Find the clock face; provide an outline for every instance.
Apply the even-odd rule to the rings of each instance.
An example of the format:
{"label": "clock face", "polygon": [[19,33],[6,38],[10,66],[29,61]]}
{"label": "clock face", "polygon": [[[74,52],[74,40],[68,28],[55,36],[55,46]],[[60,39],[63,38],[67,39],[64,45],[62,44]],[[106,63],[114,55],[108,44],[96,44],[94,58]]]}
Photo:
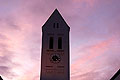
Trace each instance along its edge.
{"label": "clock face", "polygon": [[61,60],[60,55],[59,55],[55,53],[56,54],[52,54],[50,57],[50,61],[53,63],[59,63]]}

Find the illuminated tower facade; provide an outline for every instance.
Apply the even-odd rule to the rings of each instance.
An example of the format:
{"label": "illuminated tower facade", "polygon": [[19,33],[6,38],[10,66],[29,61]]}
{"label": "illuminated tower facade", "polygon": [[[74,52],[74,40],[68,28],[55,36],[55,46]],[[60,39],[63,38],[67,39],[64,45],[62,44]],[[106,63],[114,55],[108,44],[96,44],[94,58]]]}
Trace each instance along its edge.
{"label": "illuminated tower facade", "polygon": [[52,13],[52,14],[44,25],[43,24],[42,31],[42,44],[41,61],[41,73],[40,80],[70,80],[70,63],[69,59],[70,61],[69,48],[69,33],[70,29],[66,22],[64,20],[60,13],[59,13],[57,9]]}

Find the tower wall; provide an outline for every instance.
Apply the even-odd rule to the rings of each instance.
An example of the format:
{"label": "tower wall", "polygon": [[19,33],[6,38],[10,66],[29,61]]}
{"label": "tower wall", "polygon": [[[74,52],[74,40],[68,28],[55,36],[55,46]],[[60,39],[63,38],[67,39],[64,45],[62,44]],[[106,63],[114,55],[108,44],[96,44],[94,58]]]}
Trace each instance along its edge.
{"label": "tower wall", "polygon": [[[47,24],[44,25],[42,31],[42,44],[41,61],[41,75],[40,80],[70,80],[70,76],[69,59],[69,28],[63,20],[61,16],[58,11],[55,10],[51,17],[47,23]],[[51,44],[51,48],[50,46]]]}

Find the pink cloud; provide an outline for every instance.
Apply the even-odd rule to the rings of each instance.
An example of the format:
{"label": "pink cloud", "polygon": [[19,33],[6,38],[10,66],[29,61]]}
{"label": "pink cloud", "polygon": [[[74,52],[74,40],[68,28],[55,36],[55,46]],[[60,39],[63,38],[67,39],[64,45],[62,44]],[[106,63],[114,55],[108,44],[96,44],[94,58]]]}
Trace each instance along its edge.
{"label": "pink cloud", "polygon": [[[119,28],[119,5],[119,1],[109,0],[111,1],[103,0],[99,1],[93,0],[61,0],[57,1],[53,0],[52,1],[48,0],[35,0],[31,1],[19,0],[21,1],[14,0],[12,1],[6,0],[4,1],[0,1],[1,6],[0,9],[0,74],[2,74],[5,78],[9,78],[7,80],[11,79],[16,80],[39,80],[39,72],[40,67],[37,63],[41,62],[40,61],[41,33],[41,27],[48,18],[54,9],[57,8],[61,13],[65,19],[70,25],[71,31],[71,37],[72,41],[71,43],[72,48],[71,59],[72,63],[71,68],[71,75],[73,80],[78,80],[82,77],[83,80],[91,79],[95,77],[97,73],[98,75],[99,73],[101,80],[107,79],[103,76],[102,70],[103,72],[104,70],[108,79],[109,75],[108,74],[114,71],[111,70],[110,72],[106,70],[109,69],[116,69],[118,68],[120,64],[118,64],[119,58],[118,59],[119,53]],[[36,69],[34,73],[33,71],[34,67]],[[115,63],[115,66],[112,65],[112,63]],[[111,36],[116,36],[111,38],[110,39]],[[117,39],[116,37],[117,34]],[[30,63],[32,64],[27,64]],[[26,74],[21,74],[24,73]],[[27,77],[30,76],[32,77]]]}
{"label": "pink cloud", "polygon": [[86,5],[87,3],[89,7],[93,7],[96,1],[97,0],[71,0],[74,2],[84,3],[85,1]]}
{"label": "pink cloud", "polygon": [[[103,70],[106,66],[106,70],[105,68],[106,71],[104,71],[106,75],[108,76],[104,77],[106,76],[102,77],[104,76],[101,76],[100,79],[104,78],[102,79],[105,80],[107,79],[105,78],[109,79],[111,74],[113,73],[114,70],[118,68],[113,68],[112,70],[107,69],[107,68],[111,68],[113,66],[110,64],[108,64],[108,62],[113,63],[112,61],[114,60],[110,59],[112,60],[107,60],[109,59],[105,56],[108,56],[108,53],[106,53],[110,50],[111,52],[112,48],[114,51],[115,47],[116,46],[117,46],[118,41],[116,37],[113,37],[107,40],[103,41],[101,41],[101,42],[91,46],[88,46],[84,48],[82,48],[79,50],[78,51],[76,56],[79,56],[79,58],[78,58],[74,61],[75,62],[71,64],[71,79],[74,80],[74,79],[77,80],[81,79],[82,80],[86,80],[96,78],[95,75],[98,74],[98,76],[102,75],[102,73],[101,71],[103,71],[102,68]],[[117,44],[115,45],[112,47],[111,47],[113,44]],[[109,54],[109,56],[113,56],[111,55]],[[109,73],[110,71],[111,73],[110,75]],[[84,77],[81,76],[84,75]],[[81,55],[79,54],[82,53]],[[119,48],[118,46],[117,48]],[[98,60],[98,64],[97,62]],[[117,67],[117,65],[115,66]],[[97,71],[98,69],[99,71]],[[108,66],[110,67],[107,67]]]}
{"label": "pink cloud", "polygon": [[13,80],[17,80],[16,79],[19,80],[39,80],[40,79],[39,72],[39,64],[36,64],[36,65],[32,67],[24,73],[22,73],[24,74],[19,77],[15,79]]}

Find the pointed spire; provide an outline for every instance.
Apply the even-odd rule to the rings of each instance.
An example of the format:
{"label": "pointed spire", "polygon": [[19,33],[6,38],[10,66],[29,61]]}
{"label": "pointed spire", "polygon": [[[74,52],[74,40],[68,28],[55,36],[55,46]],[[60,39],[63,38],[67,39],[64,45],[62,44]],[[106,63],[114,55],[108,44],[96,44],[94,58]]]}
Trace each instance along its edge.
{"label": "pointed spire", "polygon": [[57,15],[56,14],[62,17],[60,13],[57,8],[53,11],[53,12],[51,16],[53,15]]}
{"label": "pointed spire", "polygon": [[58,8],[54,9],[57,10],[57,9]]}
{"label": "pointed spire", "polygon": [[58,9],[57,8],[53,11],[59,13]]}
{"label": "pointed spire", "polygon": [[60,13],[57,8],[56,8],[48,19],[43,26],[44,27],[47,23],[49,26],[47,27],[51,27],[50,26],[50,22],[51,24],[56,22],[57,23],[61,23],[65,25],[66,25],[67,28],[65,29],[69,29],[69,27],[65,21]]}

